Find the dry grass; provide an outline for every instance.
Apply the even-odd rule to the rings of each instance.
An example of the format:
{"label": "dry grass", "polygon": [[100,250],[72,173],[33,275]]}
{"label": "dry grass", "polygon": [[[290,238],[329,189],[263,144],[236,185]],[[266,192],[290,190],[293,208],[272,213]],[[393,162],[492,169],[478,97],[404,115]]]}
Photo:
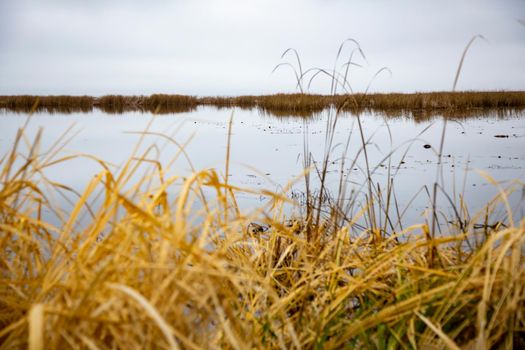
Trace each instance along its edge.
{"label": "dry grass", "polygon": [[171,113],[188,112],[194,110],[198,104],[197,98],[192,96],[176,95],[155,94],[150,96],[134,96],[108,95],[100,97],[80,96],[0,96],[0,108],[16,112],[27,113],[33,110],[53,113],[92,112],[95,107],[107,113],[116,114],[132,111],[153,112],[158,114]]}
{"label": "dry grass", "polygon": [[[439,92],[407,94],[353,94],[351,100],[346,103],[345,108],[351,109],[355,108],[360,109],[384,110],[425,111],[463,111],[485,109],[515,109],[522,110],[525,106],[525,93],[521,92]],[[340,100],[345,99],[345,96],[339,96]]]}
{"label": "dry grass", "polygon": [[[60,158],[60,139],[55,149],[41,152],[39,133],[27,152],[21,151],[27,138],[21,129],[11,152],[0,160],[0,218],[0,348],[60,349],[65,348],[111,349],[118,348],[233,348],[237,349],[270,348],[474,349],[525,348],[525,219],[515,225],[509,209],[505,219],[492,223],[490,213],[499,205],[506,207],[510,190],[502,190],[481,215],[469,215],[461,204],[447,231],[437,235],[433,228],[438,216],[436,205],[422,224],[403,228],[400,218],[391,180],[384,188],[373,182],[359,112],[357,118],[363,145],[358,153],[366,159],[367,183],[363,185],[366,200],[347,203],[344,183],[334,199],[323,190],[338,114],[330,110],[327,121],[325,155],[317,172],[322,186],[317,196],[312,193],[309,173],[304,174],[307,188],[304,205],[293,202],[283,193],[237,188],[215,170],[196,171],[186,178],[175,175],[168,165],[157,162],[154,145],[141,153],[138,146],[126,164],[114,171],[100,159],[101,170],[86,186],[71,209],[63,210],[52,195],[73,191],[46,178],[44,168],[58,164],[65,167],[72,157]],[[258,108],[265,113],[306,116],[330,107],[355,111],[372,110],[391,114],[406,113],[428,117],[431,113],[468,115],[469,111],[490,110],[524,110],[525,92],[335,95],[337,85],[334,77],[331,96],[296,94],[287,95],[199,98],[165,95],[146,97],[107,96],[85,102],[88,109],[94,106],[113,112],[129,110],[175,111],[203,104],[224,107]],[[57,101],[27,97],[0,97],[0,104],[9,109],[57,108]],[[270,197],[269,205],[247,214],[239,209],[235,199],[240,192]],[[298,206],[306,215],[293,219],[285,216],[285,206]],[[302,92],[303,69],[296,50],[286,50],[295,54],[299,65],[296,74]],[[305,168],[315,165],[305,144]],[[177,142],[168,138],[176,149],[175,158],[184,153]]]}
{"label": "dry grass", "polygon": [[4,108],[10,110],[25,113],[35,109],[41,111],[45,111],[49,113],[59,112],[64,113],[69,113],[79,111],[86,112],[91,111],[95,98],[88,96],[38,96],[20,95],[18,96],[0,96],[0,108]]}
{"label": "dry grass", "polygon": [[[258,191],[240,189],[225,181],[216,170],[197,171],[188,177],[168,176],[170,170],[154,160],[150,148],[144,153],[134,153],[129,162],[114,172],[101,161],[101,172],[92,179],[71,210],[62,211],[50,194],[68,191],[45,177],[42,171],[53,163],[67,168],[68,159],[52,158],[54,152],[40,153],[38,136],[26,155],[21,150],[25,139],[21,130],[11,153],[2,158],[0,170],[0,250],[0,348],[62,349],[67,348],[107,349],[112,348],[327,348],[376,348],[380,349],[431,348],[519,348],[525,346],[525,223],[477,227],[475,218],[431,240],[427,223],[400,230],[388,229],[387,219],[364,228],[355,223],[371,209],[365,206],[353,218],[341,217],[336,207],[314,220],[321,209],[311,205],[307,218],[288,221],[282,207],[293,204],[284,194],[259,191],[271,199],[271,205],[249,214],[241,212],[234,201],[237,193]],[[379,212],[386,209],[378,200],[367,203]],[[505,191],[495,200],[505,202]],[[56,220],[45,219],[46,212]]]}
{"label": "dry grass", "polygon": [[38,99],[37,109],[50,112],[91,111],[94,106],[108,113],[122,113],[128,111],[143,111],[163,113],[173,113],[190,111],[201,105],[224,107],[257,108],[265,113],[280,116],[287,115],[309,117],[329,107],[339,108],[358,113],[364,111],[382,112],[388,115],[409,115],[416,118],[421,115],[434,116],[449,115],[478,116],[485,113],[520,112],[525,108],[525,92],[496,91],[498,92],[443,92],[400,94],[393,93],[385,94],[365,94],[319,95],[298,93],[294,94],[280,94],[256,96],[220,97],[201,97],[159,94],[148,96],[128,96],[110,95],[97,98],[84,96],[80,97],[68,96],[0,96],[0,107],[15,111],[28,112]]}
{"label": "dry grass", "polygon": [[197,100],[194,96],[173,95],[156,94],[149,96],[131,96],[109,95],[101,97],[96,100],[94,105],[107,113],[121,113],[129,111],[153,112],[158,114],[171,113],[188,112],[194,110],[197,105]]}

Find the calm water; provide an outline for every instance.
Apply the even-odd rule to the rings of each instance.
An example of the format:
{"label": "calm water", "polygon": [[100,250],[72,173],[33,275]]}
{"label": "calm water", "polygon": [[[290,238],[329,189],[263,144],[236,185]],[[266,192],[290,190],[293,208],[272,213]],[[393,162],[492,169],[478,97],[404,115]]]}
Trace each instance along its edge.
{"label": "calm water", "polygon": [[[68,128],[73,127],[69,135],[73,136],[61,155],[84,153],[90,154],[118,166],[130,157],[140,137],[137,133],[145,130],[151,121],[150,131],[172,136],[180,144],[187,144],[185,149],[196,169],[216,168],[224,175],[229,118],[233,115],[233,129],[231,143],[230,183],[249,188],[278,190],[302,173],[305,135],[311,153],[316,161],[321,161],[325,148],[327,112],[307,121],[300,118],[262,115],[256,111],[207,108],[203,107],[194,112],[157,116],[131,112],[118,115],[109,115],[98,111],[89,113],[55,114],[38,113],[31,118],[26,131],[30,140],[39,128],[43,128],[42,150],[47,150]],[[480,171],[490,175],[504,186],[514,179],[525,180],[525,115],[516,115],[507,117],[482,117],[448,123],[442,170],[442,184],[451,198],[463,192],[472,213],[478,210],[497,193],[497,188],[489,183],[480,175]],[[396,195],[401,210],[408,206],[404,219],[406,223],[421,222],[423,214],[430,202],[424,188],[431,188],[436,178],[437,155],[443,124],[441,120],[418,122],[408,118],[387,118],[374,114],[363,114],[361,118],[365,138],[369,141],[367,148],[370,166],[375,169],[372,181],[384,188],[388,181],[388,158],[391,162]],[[336,193],[341,173],[341,162],[346,144],[349,139],[343,176],[350,189],[361,191],[365,180],[362,144],[355,115],[344,114],[338,119],[333,145],[328,183],[331,191]],[[82,191],[90,179],[102,169],[96,162],[86,159],[77,159],[66,163],[48,168],[46,173],[49,178]],[[26,115],[3,111],[1,117],[0,154],[5,154],[12,146],[17,131],[26,121]],[[177,154],[177,147],[156,136],[147,136],[143,148],[156,143],[161,154],[157,157],[166,164]],[[238,197],[242,207],[256,207],[267,200],[263,197],[243,194]],[[173,163],[172,174],[187,175],[192,169],[184,157],[180,157]],[[524,217],[521,201],[523,189],[519,187],[511,201],[517,217]],[[304,190],[304,181],[298,180],[289,193],[299,198]],[[440,208],[447,214],[451,213],[451,206],[443,201]],[[350,168],[349,164],[357,157],[357,163]],[[508,135],[505,139],[494,135]]]}

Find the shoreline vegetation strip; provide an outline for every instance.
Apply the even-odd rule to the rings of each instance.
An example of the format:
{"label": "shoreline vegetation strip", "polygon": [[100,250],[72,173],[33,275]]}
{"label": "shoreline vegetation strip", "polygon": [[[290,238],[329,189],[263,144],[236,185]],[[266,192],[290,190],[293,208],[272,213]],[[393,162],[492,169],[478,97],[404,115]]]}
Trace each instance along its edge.
{"label": "shoreline vegetation strip", "polygon": [[397,115],[408,112],[415,117],[431,114],[440,114],[444,116],[473,115],[480,111],[495,111],[520,112],[525,109],[525,91],[468,91],[462,92],[387,93],[330,95],[292,93],[288,94],[282,93],[272,95],[224,97],[203,97],[169,94],[155,94],[148,96],[136,96],[108,95],[99,97],[85,96],[40,96],[22,95],[0,96],[0,108],[11,111],[28,112],[32,110],[54,112],[89,112],[96,108],[108,113],[120,113],[132,111],[152,112],[161,114],[166,113],[189,112],[200,106],[212,106],[220,108],[229,108],[236,107],[246,109],[256,108],[263,112],[279,116],[291,115],[309,117],[328,108],[335,108],[350,112],[374,111]]}

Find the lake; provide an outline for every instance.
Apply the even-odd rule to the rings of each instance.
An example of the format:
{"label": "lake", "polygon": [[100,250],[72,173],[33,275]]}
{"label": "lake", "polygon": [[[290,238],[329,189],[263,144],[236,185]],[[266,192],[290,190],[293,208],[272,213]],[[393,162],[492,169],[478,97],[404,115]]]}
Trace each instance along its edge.
{"label": "lake", "polygon": [[[69,114],[36,112],[25,126],[29,141],[43,127],[42,152],[48,148],[71,127],[66,138],[71,138],[59,155],[89,154],[112,164],[115,169],[130,157],[143,132],[149,127],[149,131],[172,137],[179,145],[183,145],[192,165],[179,152],[179,146],[159,136],[147,135],[140,149],[145,150],[148,146],[157,145],[148,158],[160,160],[165,165],[173,161],[167,173],[185,176],[195,169],[216,168],[221,174],[225,173],[229,120],[232,119],[229,183],[245,188],[280,191],[293,180],[288,196],[301,202],[305,188],[302,175],[306,142],[315,164],[320,167],[326,147],[327,122],[333,122],[335,114],[333,110],[327,110],[310,118],[281,116],[277,117],[254,110],[204,107],[189,112],[154,116],[150,113],[132,112],[109,114],[96,110],[86,113],[73,113]],[[525,114],[510,113],[504,116],[492,115],[448,121],[438,181],[458,208],[461,194],[471,214],[477,212],[499,192],[497,186],[489,183],[483,174],[490,175],[503,187],[510,185],[512,181],[525,179]],[[408,116],[387,117],[379,113],[360,113],[360,119],[374,188],[385,189],[389,180],[393,181],[396,203],[404,225],[424,222],[426,209],[430,208],[429,194],[436,179],[438,164],[438,153],[443,126],[442,117],[419,121]],[[353,191],[363,204],[367,174],[357,115],[342,112],[337,119],[328,167],[327,188],[333,196],[338,192],[341,176],[348,185],[348,196]],[[101,171],[101,166],[89,158],[78,158],[44,169],[47,177],[81,192],[93,176]],[[27,115],[3,110],[1,118],[0,154],[5,155],[13,145],[17,130],[27,122]],[[267,201],[266,196],[241,193],[237,198],[241,207],[247,209],[259,207]],[[517,219],[524,217],[523,204],[523,185],[516,184],[516,192],[509,199]],[[445,196],[440,196],[439,207],[447,217],[453,216],[452,205]],[[311,173],[313,189],[319,188],[315,168]],[[494,220],[504,219],[504,208],[494,212]]]}

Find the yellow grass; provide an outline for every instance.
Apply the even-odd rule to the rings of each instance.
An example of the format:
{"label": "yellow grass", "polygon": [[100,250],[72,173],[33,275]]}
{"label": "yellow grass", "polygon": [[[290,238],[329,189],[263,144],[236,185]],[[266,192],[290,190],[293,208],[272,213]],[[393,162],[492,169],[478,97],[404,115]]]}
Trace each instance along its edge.
{"label": "yellow grass", "polygon": [[[29,154],[19,154],[24,139],[22,130],[11,153],[2,158],[0,197],[0,348],[62,349],[67,348],[110,349],[158,348],[183,349],[216,348],[326,348],[430,349],[453,348],[519,348],[525,346],[525,221],[510,227],[499,225],[475,230],[473,222],[430,240],[426,223],[397,232],[373,228],[358,229],[351,219],[340,225],[332,211],[318,223],[308,217],[289,222],[282,212],[285,204],[293,205],[284,194],[237,188],[212,169],[200,171],[184,178],[169,174],[170,170],[150,160],[150,153],[135,154],[122,168],[112,171],[102,161],[100,173],[92,179],[71,210],[62,211],[50,194],[68,190],[42,176],[46,166],[56,161],[66,168],[68,159],[50,159],[40,152],[37,141]],[[253,213],[244,213],[235,205],[236,194],[258,192],[271,198],[271,204]],[[58,219],[53,224],[41,213],[53,212]]]}

